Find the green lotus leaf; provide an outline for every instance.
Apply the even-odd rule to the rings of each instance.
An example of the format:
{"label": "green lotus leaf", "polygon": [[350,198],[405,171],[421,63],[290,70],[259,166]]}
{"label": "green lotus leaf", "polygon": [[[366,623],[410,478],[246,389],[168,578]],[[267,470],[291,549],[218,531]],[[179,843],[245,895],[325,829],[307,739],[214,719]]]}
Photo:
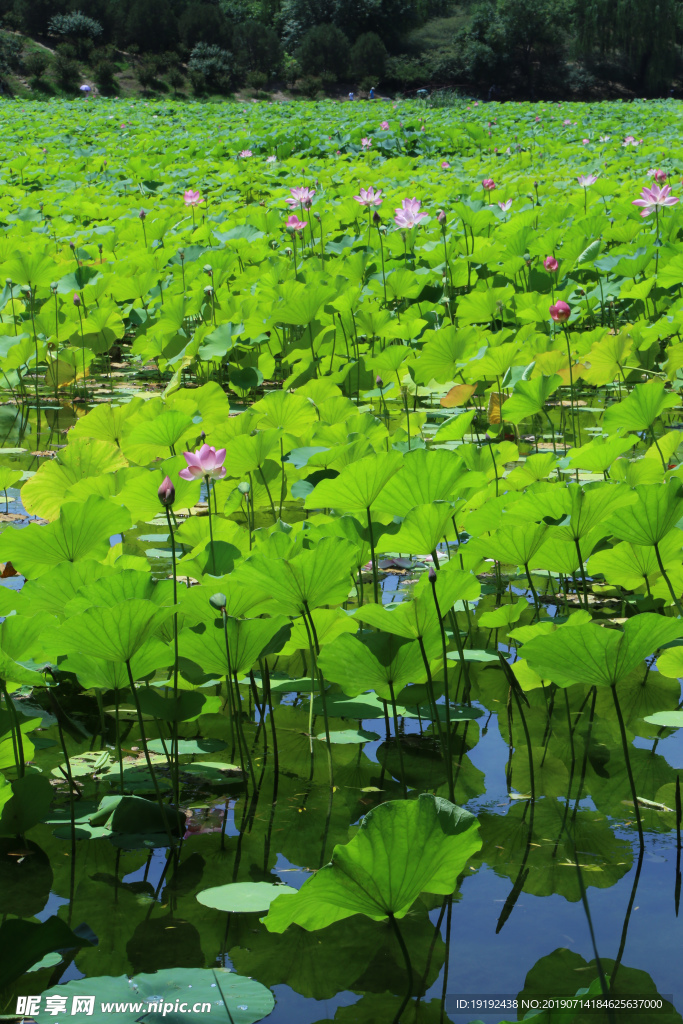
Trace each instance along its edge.
{"label": "green lotus leaf", "polygon": [[669,483],[658,485],[641,485],[635,488],[636,498],[635,502],[613,512],[610,516],[605,525],[618,539],[639,545],[653,545],[661,543],[683,516],[683,483],[673,478]]}
{"label": "green lotus leaf", "polygon": [[383,512],[396,516],[406,516],[410,509],[437,501],[452,501],[458,494],[458,483],[466,478],[466,473],[461,463],[450,452],[443,450],[432,451],[418,450],[404,456],[402,471],[391,479],[372,503],[373,511]]}
{"label": "green lotus leaf", "polygon": [[639,431],[647,430],[662,413],[666,409],[676,405],[678,400],[676,395],[666,391],[664,382],[653,377],[645,383],[636,385],[633,391],[620,402],[611,406],[605,411],[604,420],[605,428],[612,431],[620,429]]}
{"label": "green lotus leaf", "polygon": [[179,636],[179,648],[180,656],[196,663],[206,671],[230,676],[234,673],[241,676],[249,672],[272,640],[287,622],[284,616],[254,619],[236,619],[231,617],[227,618],[227,645],[222,619],[207,615],[207,620],[196,627],[182,630]]}
{"label": "green lotus leaf", "polygon": [[345,467],[336,479],[321,481],[304,501],[305,508],[334,508],[341,512],[351,512],[366,511],[375,503],[382,490],[393,476],[403,468],[404,462],[403,457],[398,453],[393,452],[379,454],[370,458],[364,458]]}
{"label": "green lotus leaf", "polygon": [[369,689],[373,689],[380,699],[389,700],[399,694],[403,687],[410,683],[422,683],[426,678],[426,670],[418,642],[408,640],[389,633],[365,633],[359,637],[342,635],[322,650],[319,659],[319,664],[326,678],[338,684],[346,695],[354,697]]}
{"label": "green lotus leaf", "polygon": [[667,711],[657,712],[644,718],[645,721],[658,727],[673,728],[678,728],[683,727],[683,711],[676,710],[672,711]]}
{"label": "green lotus leaf", "polygon": [[356,564],[354,548],[350,543],[329,538],[288,558],[274,558],[272,554],[256,552],[237,569],[237,578],[242,586],[260,593],[264,601],[269,600],[284,614],[297,616],[322,605],[340,604],[347,599],[351,582],[352,567]]}
{"label": "green lotus leaf", "polygon": [[541,414],[548,399],[562,383],[562,379],[556,374],[549,377],[545,376],[536,377],[530,380],[520,380],[515,384],[512,395],[504,404],[502,414],[505,421],[517,424],[524,419]]}
{"label": "green lotus leaf", "polygon": [[264,882],[243,882],[241,883],[231,883],[202,890],[196,896],[199,903],[210,908],[232,913],[250,913],[267,911],[274,900],[279,896],[285,894],[296,894],[297,890],[287,886],[272,884]]}
{"label": "green lotus leaf", "polygon": [[667,618],[650,613],[643,613],[626,621],[623,631],[596,625],[561,626],[553,633],[535,638],[524,644],[522,651],[524,657],[535,671],[545,679],[549,679],[561,686],[568,686],[578,682],[596,686],[616,685],[641,664],[645,658],[664,645],[683,636],[683,620]]}
{"label": "green lotus leaf", "polygon": [[50,567],[65,561],[74,562],[88,558],[105,558],[110,546],[110,537],[127,529],[130,525],[130,515],[124,508],[117,508],[103,498],[92,496],[83,503],[68,502],[62,506],[59,519],[45,526],[30,524],[24,529],[11,529],[4,532],[0,538],[0,559],[12,562],[16,569],[28,577],[43,575]]}
{"label": "green lotus leaf", "polygon": [[449,895],[468,860],[481,846],[476,818],[445,800],[424,793],[414,801],[389,801],[376,808],[365,816],[357,833],[347,845],[334,847],[331,861],[306,882],[295,896],[280,896],[271,906],[264,923],[270,932],[282,932],[293,923],[311,932],[358,913],[378,921],[405,916],[421,892]]}
{"label": "green lotus leaf", "polygon": [[110,606],[96,606],[80,612],[52,631],[49,640],[57,650],[64,654],[80,655],[85,650],[90,656],[108,661],[123,663],[130,660],[168,617],[173,614],[174,607],[161,607],[150,601],[136,598]]}
{"label": "green lotus leaf", "polygon": [[[224,1024],[253,1024],[272,1013],[275,1001],[270,991],[257,982],[225,969],[169,968],[150,973],[116,977],[100,976],[70,981],[44,992],[45,999],[54,994],[66,998],[69,1006],[74,997],[95,995],[95,1010],[92,1016],[93,1024],[105,1024],[112,1011],[101,1007],[124,1002],[129,1008],[127,1012],[119,1010],[117,1014],[125,1024],[133,1024],[143,1012],[149,1015],[148,1006],[153,1006],[152,1014],[163,1012],[168,1024],[197,1024],[208,1014],[203,1005],[209,1004],[212,1018]],[[51,1020],[50,1014],[38,1013],[39,1022]],[[138,1007],[130,1000],[137,999]],[[181,1008],[176,1012],[176,1003]]]}
{"label": "green lotus leaf", "polygon": [[451,520],[454,513],[453,506],[447,501],[437,501],[430,504],[416,506],[408,512],[398,532],[383,534],[376,545],[376,552],[398,551],[408,554],[422,554],[434,551],[452,527]]}

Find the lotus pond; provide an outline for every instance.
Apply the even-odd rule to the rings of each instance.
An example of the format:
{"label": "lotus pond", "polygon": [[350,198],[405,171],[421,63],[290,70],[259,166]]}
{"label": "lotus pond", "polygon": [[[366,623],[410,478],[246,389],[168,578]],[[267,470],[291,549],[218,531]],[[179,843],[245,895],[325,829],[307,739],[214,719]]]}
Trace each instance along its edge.
{"label": "lotus pond", "polygon": [[[683,203],[680,103],[513,105],[465,103],[439,110],[415,104],[171,105],[106,101],[2,106],[0,270],[0,562],[0,1013],[43,1021],[77,1018],[245,1024],[416,1024],[533,1019],[543,1023],[681,1020],[680,946],[683,623]],[[584,999],[544,1008],[543,997]]]}

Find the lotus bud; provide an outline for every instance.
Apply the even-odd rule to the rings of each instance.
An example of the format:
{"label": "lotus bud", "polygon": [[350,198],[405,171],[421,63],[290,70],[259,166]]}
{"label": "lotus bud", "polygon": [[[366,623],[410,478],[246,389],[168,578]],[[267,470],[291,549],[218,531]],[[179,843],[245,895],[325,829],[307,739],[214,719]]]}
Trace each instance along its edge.
{"label": "lotus bud", "polygon": [[225,610],[227,603],[226,595],[222,593],[214,593],[209,599],[210,605],[215,609],[221,611]]}
{"label": "lotus bud", "polygon": [[175,488],[169,476],[166,476],[162,482],[158,490],[158,497],[162,505],[166,508],[168,508],[172,506],[175,500]]}
{"label": "lotus bud", "polygon": [[384,387],[383,386],[383,381],[380,375],[376,376],[376,386],[380,388]]}
{"label": "lotus bud", "polygon": [[373,214],[373,223],[378,226],[381,222],[381,218],[378,212],[376,210]]}
{"label": "lotus bud", "polygon": [[437,578],[437,574],[433,566],[430,566],[428,570],[428,576],[430,583],[434,584]]}
{"label": "lotus bud", "polygon": [[181,248],[181,249],[178,250],[178,255],[181,261],[184,261],[185,255],[185,250]]}
{"label": "lotus bud", "polygon": [[444,210],[440,210],[437,215],[437,220],[440,225],[445,225],[446,221],[446,214]]}
{"label": "lotus bud", "polygon": [[76,292],[73,296],[73,303],[76,307],[80,307],[81,302],[80,295]]}
{"label": "lotus bud", "polygon": [[75,251],[75,243],[72,241],[70,241],[69,244],[70,249],[73,251]]}

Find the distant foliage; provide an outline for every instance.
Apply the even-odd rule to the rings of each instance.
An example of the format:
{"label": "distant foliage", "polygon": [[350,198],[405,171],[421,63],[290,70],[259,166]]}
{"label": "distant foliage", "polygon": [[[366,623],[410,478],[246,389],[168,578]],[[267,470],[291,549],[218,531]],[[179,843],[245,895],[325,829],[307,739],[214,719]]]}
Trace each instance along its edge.
{"label": "distant foliage", "polygon": [[56,35],[78,39],[88,39],[93,40],[102,34],[103,28],[99,21],[87,16],[80,11],[76,10],[65,14],[60,14],[51,18],[48,27],[49,32]]}
{"label": "distant foliage", "polygon": [[42,50],[35,50],[28,54],[24,60],[24,67],[28,75],[37,82],[41,81],[49,65],[49,59],[47,53]]}
{"label": "distant foliage", "polygon": [[217,46],[204,43],[199,43],[192,51],[188,65],[191,80],[195,91],[204,91],[227,92],[233,87],[234,79],[234,59],[231,53]]}
{"label": "distant foliage", "polygon": [[330,23],[311,28],[304,37],[297,53],[297,58],[305,75],[317,76],[324,75],[336,78],[343,77],[348,70],[350,50],[348,39],[340,29]]}
{"label": "distant foliage", "polygon": [[21,66],[22,42],[17,38],[6,33],[0,33],[0,75],[6,75],[18,70]]}
{"label": "distant foliage", "polygon": [[387,57],[387,49],[380,36],[373,32],[369,32],[358,37],[351,50],[350,59],[350,69],[355,79],[360,80],[370,77],[378,81],[384,78],[385,74]]}

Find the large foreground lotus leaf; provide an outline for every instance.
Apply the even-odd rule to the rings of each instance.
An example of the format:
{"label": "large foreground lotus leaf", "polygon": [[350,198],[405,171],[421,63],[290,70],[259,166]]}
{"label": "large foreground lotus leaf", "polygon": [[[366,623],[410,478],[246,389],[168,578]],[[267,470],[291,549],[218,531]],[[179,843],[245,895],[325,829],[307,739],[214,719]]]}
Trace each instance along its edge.
{"label": "large foreground lotus leaf", "polygon": [[[77,677],[80,685],[85,689],[126,689],[129,685],[128,673],[124,664],[93,657],[85,654],[71,654],[60,665],[60,670],[74,673]],[[159,669],[172,665],[174,660],[173,647],[161,642],[156,637],[145,642],[131,659],[131,668],[134,680],[140,680]]]}
{"label": "large foreground lotus leaf", "polygon": [[666,408],[670,408],[679,402],[675,393],[665,391],[665,382],[659,379],[650,379],[645,383],[637,385],[632,392],[621,401],[612,405],[606,410],[603,420],[605,428],[610,431],[615,431],[619,428],[641,431],[648,429]]}
{"label": "large foreground lotus leaf", "polygon": [[340,512],[356,512],[365,511],[372,506],[387,483],[404,465],[403,457],[397,452],[383,453],[357,461],[345,467],[336,479],[323,479],[305,500],[304,505],[308,509],[325,508],[333,508]]}
{"label": "large foreground lotus leaf", "polygon": [[264,553],[257,551],[236,572],[240,584],[246,589],[261,593],[264,601],[273,601],[283,613],[295,616],[323,605],[338,605],[347,599],[352,581],[352,569],[356,564],[355,548],[349,543],[331,538],[325,538],[311,548],[303,550],[289,558],[274,558],[270,551]]}
{"label": "large foreground lotus leaf", "polygon": [[112,574],[82,587],[74,598],[65,606],[65,612],[68,617],[94,606],[106,606],[111,607],[131,599],[143,599],[158,605],[171,604],[173,600],[172,581],[156,582],[148,572],[143,572],[132,569],[126,569],[118,573]]}
{"label": "large foreground lotus leaf", "polygon": [[342,635],[329,645],[323,648],[319,658],[319,664],[326,678],[338,684],[346,695],[355,696],[372,688],[380,699],[389,700],[397,695],[408,683],[422,683],[427,676],[418,640],[411,641],[390,633],[367,633],[361,637]]}
{"label": "large foreground lotus leaf", "polygon": [[450,519],[454,513],[452,505],[444,500],[417,506],[407,513],[398,533],[386,533],[381,536],[376,546],[376,551],[380,552],[399,551],[405,554],[422,554],[433,551],[444,539],[451,525]]}
{"label": "large foreground lotus leaf", "polygon": [[[55,995],[65,997],[70,1009],[72,999],[82,996],[95,996],[95,1009],[88,1019],[95,1024],[109,1024],[114,1013],[118,1021],[133,1024],[140,1019],[149,1019],[148,1015],[163,1012],[163,1019],[171,1024],[199,1024],[208,1018],[229,1024],[253,1024],[272,1013],[275,1001],[271,992],[259,983],[225,969],[173,968],[149,974],[115,977],[102,976],[67,982],[46,991],[43,996]],[[41,1012],[35,1018],[40,1022],[54,1020],[54,1016]],[[114,1010],[105,1007],[116,1002],[127,1008]],[[203,1004],[209,1004],[209,1011]]]}
{"label": "large foreground lotus leaf", "polygon": [[458,480],[466,475],[466,470],[459,459],[448,451],[419,449],[406,455],[404,459],[404,465],[400,476],[391,478],[373,504],[373,511],[385,512],[393,516],[406,516],[410,510],[416,506],[429,504],[436,501],[452,501],[456,493]]}
{"label": "large foreground lotus leaf", "polygon": [[683,515],[683,485],[680,480],[674,479],[667,484],[655,485],[641,485],[636,487],[637,500],[633,504],[620,508],[611,514],[605,525],[616,538],[638,545],[650,545],[659,544],[674,528]]}
{"label": "large foreground lotus leaf", "polygon": [[66,561],[75,562],[86,558],[105,559],[110,546],[110,538],[128,529],[131,523],[130,515],[126,509],[112,505],[109,501],[97,496],[91,496],[84,503],[69,502],[62,506],[59,519],[45,526],[30,524],[27,528],[7,530],[0,538],[0,560],[10,561],[19,572],[29,577],[43,575],[50,567]]}
{"label": "large foreground lotus leaf", "polygon": [[222,675],[236,673],[240,676],[249,672],[270,642],[287,623],[287,619],[283,616],[264,618],[242,619],[228,618],[225,631],[221,618],[214,617],[194,628],[182,630],[179,636],[179,650],[180,656],[194,662],[207,672],[213,672]]}
{"label": "large foreground lotus leaf", "polygon": [[360,912],[374,920],[404,917],[421,892],[445,895],[452,893],[458,877],[470,856],[481,847],[476,818],[445,800],[423,793],[415,801],[389,801],[376,808],[365,817],[358,832],[348,844],[334,847],[331,861],[306,882],[296,896],[281,896],[273,903],[265,920],[266,927],[272,932],[282,932],[292,923],[309,930],[316,930]]}
{"label": "large foreground lotus leaf", "polygon": [[74,616],[52,631],[48,641],[59,654],[80,654],[86,650],[89,656],[122,663],[130,659],[154,633],[167,617],[173,614],[174,607],[160,607],[150,601],[142,599],[132,599],[110,607],[96,606]]}
{"label": "large foreground lotus leaf", "polygon": [[22,488],[22,502],[28,512],[51,520],[58,519],[62,505],[68,498],[70,488],[85,480],[94,486],[102,486],[108,475],[128,466],[127,461],[117,446],[109,441],[86,438],[76,438],[61,452],[57,460],[43,463],[39,470]]}
{"label": "large foreground lotus leaf", "polygon": [[527,418],[541,413],[548,399],[562,383],[561,377],[557,373],[550,376],[541,376],[528,380],[522,379],[515,384],[512,396],[505,402],[502,414],[505,420],[516,424]]}
{"label": "large foreground lotus leaf", "polygon": [[539,636],[524,644],[521,652],[531,666],[543,679],[549,679],[561,686],[568,686],[578,682],[600,686],[616,684],[639,666],[643,659],[665,644],[683,636],[683,620],[667,618],[651,613],[643,613],[627,621],[622,631],[593,624],[569,627],[565,624],[551,634]]}

